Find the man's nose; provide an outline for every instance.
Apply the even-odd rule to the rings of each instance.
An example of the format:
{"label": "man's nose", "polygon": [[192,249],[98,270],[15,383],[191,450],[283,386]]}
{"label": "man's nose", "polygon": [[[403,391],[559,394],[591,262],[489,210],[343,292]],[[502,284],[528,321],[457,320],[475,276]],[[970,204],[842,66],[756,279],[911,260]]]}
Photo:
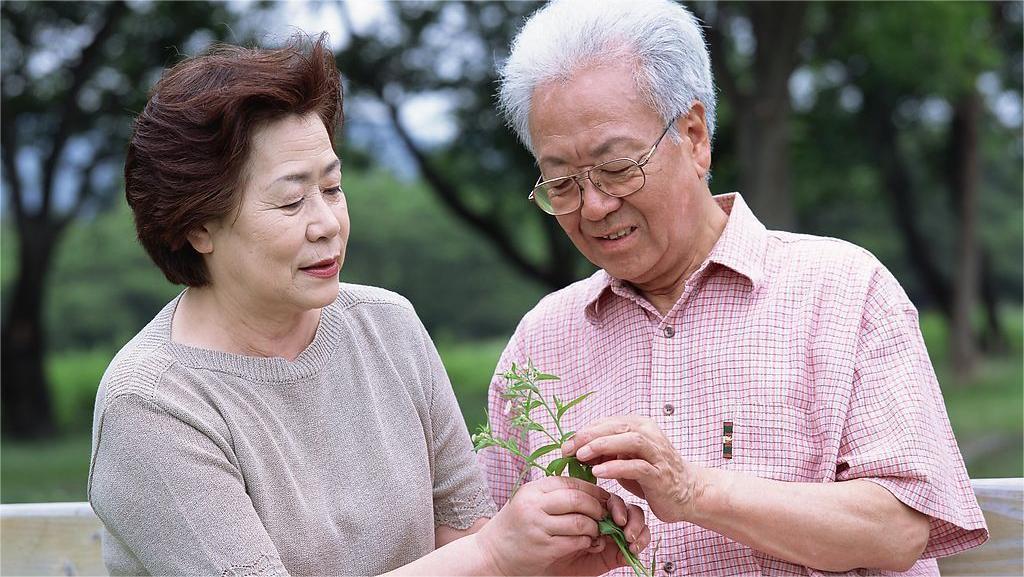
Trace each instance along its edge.
{"label": "man's nose", "polygon": [[581,215],[585,219],[596,222],[601,220],[621,206],[622,200],[606,194],[599,189],[590,178],[581,178],[578,182],[580,187],[582,200]]}

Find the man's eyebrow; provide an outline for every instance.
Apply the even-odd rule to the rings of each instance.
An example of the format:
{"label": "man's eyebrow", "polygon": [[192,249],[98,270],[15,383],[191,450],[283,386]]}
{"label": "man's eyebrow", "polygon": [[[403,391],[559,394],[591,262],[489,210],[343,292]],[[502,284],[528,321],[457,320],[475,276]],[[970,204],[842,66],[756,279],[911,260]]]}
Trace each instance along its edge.
{"label": "man's eyebrow", "polygon": [[[309,182],[313,176],[308,172],[302,172],[300,173],[292,173],[281,176],[271,183],[272,185],[282,181],[286,182],[305,183]],[[335,170],[341,168],[341,162],[339,158],[336,158],[326,166],[322,171],[321,178],[326,176]]]}
{"label": "man's eyebrow", "polygon": [[[622,135],[614,136],[607,140],[597,147],[591,152],[591,156],[595,159],[595,163],[605,162],[612,159],[601,158],[611,151],[625,144],[632,144],[636,142],[632,137]],[[538,165],[545,164],[552,167],[558,167],[570,164],[566,161],[557,157],[543,156],[537,162]]]}

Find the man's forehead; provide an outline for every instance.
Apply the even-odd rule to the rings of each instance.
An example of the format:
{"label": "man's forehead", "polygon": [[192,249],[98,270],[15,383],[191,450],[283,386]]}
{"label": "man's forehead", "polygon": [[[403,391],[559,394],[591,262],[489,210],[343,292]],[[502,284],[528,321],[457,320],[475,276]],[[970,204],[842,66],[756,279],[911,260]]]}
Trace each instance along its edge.
{"label": "man's forehead", "polygon": [[538,157],[538,164],[551,167],[557,167],[571,164],[582,159],[591,161],[602,160],[609,156],[621,157],[633,152],[641,141],[632,131],[624,130],[617,130],[613,132],[580,134],[575,138],[556,139],[562,141],[556,143],[553,139],[546,144],[541,144],[537,147]]}

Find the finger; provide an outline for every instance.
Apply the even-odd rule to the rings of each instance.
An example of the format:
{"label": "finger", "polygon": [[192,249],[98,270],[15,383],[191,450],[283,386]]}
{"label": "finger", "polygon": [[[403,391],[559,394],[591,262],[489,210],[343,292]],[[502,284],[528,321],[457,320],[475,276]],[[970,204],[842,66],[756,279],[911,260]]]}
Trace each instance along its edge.
{"label": "finger", "polygon": [[606,506],[612,518],[618,526],[625,526],[628,520],[628,511],[625,503],[619,495],[611,494],[607,503]]}
{"label": "finger", "polygon": [[579,460],[589,462],[597,457],[640,458],[655,463],[659,458],[659,447],[661,439],[652,439],[646,434],[635,431],[625,433],[599,437],[577,448],[576,455]]}
{"label": "finger", "polygon": [[650,545],[651,539],[651,535],[649,527],[645,525],[638,539],[635,543],[631,544],[630,548],[634,553],[638,553],[643,550],[644,550]]}
{"label": "finger", "polygon": [[631,542],[636,542],[646,525],[644,511],[638,506],[631,504],[627,506],[627,520],[619,524],[623,529],[628,541]]}
{"label": "finger", "polygon": [[624,479],[642,482],[648,480],[656,474],[657,470],[651,463],[645,460],[635,459],[630,460],[621,460],[609,461],[596,466],[591,470],[597,478],[614,479]]}
{"label": "finger", "polygon": [[543,492],[547,493],[565,490],[576,490],[587,494],[603,502],[607,501],[610,495],[606,490],[594,484],[582,480],[569,477],[557,476],[545,477],[531,483]]}
{"label": "finger", "polygon": [[587,536],[588,540],[583,548],[587,549],[591,547],[592,543],[589,539],[595,539],[600,536],[600,532],[597,522],[591,517],[581,514],[567,514],[547,517],[542,523],[542,528],[548,535],[555,536]]}
{"label": "finger", "polygon": [[563,456],[574,455],[577,449],[599,437],[630,432],[634,417],[624,416],[615,416],[598,420],[578,431],[561,446]]}
{"label": "finger", "polygon": [[558,536],[548,537],[546,544],[550,553],[553,553],[554,558],[559,559],[580,551],[585,551],[591,547],[592,543],[592,537],[582,535],[570,536]]}
{"label": "finger", "polygon": [[605,514],[605,507],[603,502],[582,491],[569,489],[562,490],[544,494],[540,503],[540,508],[546,515],[555,516],[574,514],[581,514],[596,520],[602,519]]}

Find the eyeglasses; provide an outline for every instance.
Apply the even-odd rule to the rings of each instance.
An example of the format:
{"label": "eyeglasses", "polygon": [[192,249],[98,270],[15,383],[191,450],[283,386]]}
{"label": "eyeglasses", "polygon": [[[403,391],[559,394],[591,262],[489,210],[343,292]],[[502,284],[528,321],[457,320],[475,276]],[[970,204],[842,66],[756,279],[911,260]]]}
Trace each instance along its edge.
{"label": "eyeglasses", "polygon": [[533,202],[545,213],[556,216],[572,213],[582,206],[583,179],[589,179],[599,191],[611,197],[622,198],[637,192],[645,185],[646,177],[643,168],[655,153],[658,146],[673,124],[674,118],[667,125],[650,150],[637,161],[629,158],[619,158],[602,163],[575,174],[546,180],[541,175],[527,199]]}

